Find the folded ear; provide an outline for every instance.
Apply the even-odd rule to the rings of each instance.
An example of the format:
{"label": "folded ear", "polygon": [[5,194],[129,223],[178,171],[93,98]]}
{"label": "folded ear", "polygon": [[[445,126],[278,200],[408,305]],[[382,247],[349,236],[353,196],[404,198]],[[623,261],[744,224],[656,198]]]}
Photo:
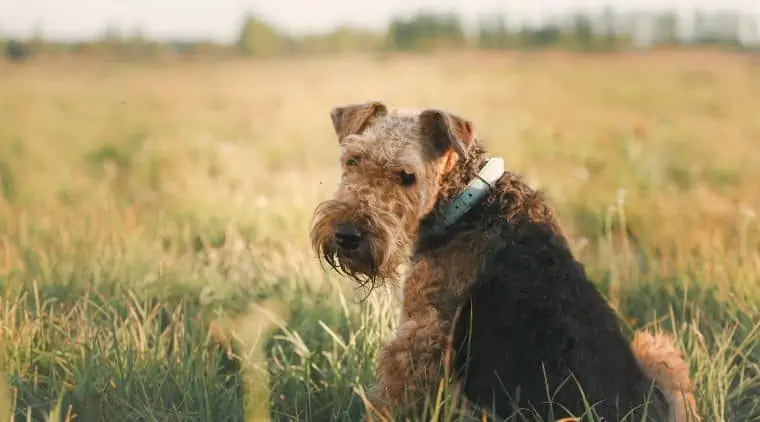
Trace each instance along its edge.
{"label": "folded ear", "polygon": [[452,149],[462,158],[467,158],[467,149],[474,139],[473,124],[468,120],[450,113],[435,109],[428,109],[421,112],[419,117],[421,131],[423,135],[431,144],[435,152],[439,156]]}
{"label": "folded ear", "polygon": [[383,116],[387,114],[387,108],[383,103],[376,101],[372,101],[360,104],[352,104],[336,107],[331,110],[330,115],[334,129],[339,139],[351,134],[356,134],[361,132],[372,117],[379,116]]}

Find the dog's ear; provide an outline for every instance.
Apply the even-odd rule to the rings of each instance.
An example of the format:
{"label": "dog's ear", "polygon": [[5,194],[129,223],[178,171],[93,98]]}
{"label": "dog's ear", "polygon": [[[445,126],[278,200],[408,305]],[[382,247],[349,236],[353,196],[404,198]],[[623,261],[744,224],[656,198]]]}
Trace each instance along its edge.
{"label": "dog's ear", "polygon": [[376,101],[371,101],[360,104],[352,104],[335,107],[330,111],[330,115],[335,132],[338,136],[339,140],[348,135],[360,133],[371,118],[378,116],[383,116],[387,114],[387,108],[383,103]]}
{"label": "dog's ear", "polygon": [[435,153],[439,156],[452,149],[462,158],[467,158],[467,148],[473,141],[474,137],[473,126],[472,122],[459,116],[436,109],[426,109],[420,113],[420,128],[423,135],[431,144]]}

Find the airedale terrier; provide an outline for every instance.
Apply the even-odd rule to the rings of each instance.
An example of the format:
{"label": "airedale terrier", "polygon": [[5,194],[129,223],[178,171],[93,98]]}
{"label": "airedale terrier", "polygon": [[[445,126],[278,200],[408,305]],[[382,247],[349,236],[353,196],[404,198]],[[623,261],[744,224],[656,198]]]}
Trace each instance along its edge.
{"label": "airedale terrier", "polygon": [[435,108],[409,112],[390,110],[380,101],[334,107],[331,117],[341,150],[342,181],[333,198],[317,205],[310,233],[313,248],[331,267],[370,287],[389,281],[403,281],[402,315],[395,337],[380,349],[376,385],[370,389],[369,401],[375,409],[394,409],[435,393],[445,372],[451,374],[455,391],[461,392],[470,409],[488,410],[490,417],[505,418],[525,409],[543,420],[582,416],[590,407],[599,421],[642,420],[643,413],[658,421],[698,420],[687,366],[671,336],[638,331],[631,345],[622,334],[614,312],[587,277],[583,265],[576,260],[542,192],[530,188],[518,174],[504,170],[502,159],[489,158],[470,120]]}

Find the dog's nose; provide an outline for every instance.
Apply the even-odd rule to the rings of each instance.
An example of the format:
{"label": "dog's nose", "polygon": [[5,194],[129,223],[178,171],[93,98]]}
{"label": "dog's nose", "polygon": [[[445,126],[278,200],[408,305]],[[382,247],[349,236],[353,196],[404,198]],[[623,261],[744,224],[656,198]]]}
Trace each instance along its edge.
{"label": "dog's nose", "polygon": [[352,223],[338,223],[334,233],[336,244],[340,247],[346,249],[356,249],[359,245],[362,237],[362,233],[356,225]]}

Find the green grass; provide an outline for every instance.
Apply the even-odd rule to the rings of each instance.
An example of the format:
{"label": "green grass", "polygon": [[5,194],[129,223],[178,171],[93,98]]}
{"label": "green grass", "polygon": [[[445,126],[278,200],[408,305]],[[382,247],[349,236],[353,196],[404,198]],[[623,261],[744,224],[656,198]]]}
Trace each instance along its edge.
{"label": "green grass", "polygon": [[[157,421],[286,420],[355,420],[364,411],[360,391],[372,383],[376,350],[393,331],[400,302],[390,288],[377,291],[367,300],[348,281],[322,270],[308,247],[308,226],[313,206],[330,194],[337,179],[337,151],[327,112],[333,105],[376,98],[401,107],[436,105],[455,109],[473,120],[489,148],[550,195],[579,258],[619,312],[627,334],[642,327],[675,332],[689,364],[703,421],[760,421],[760,234],[755,212],[760,209],[757,100],[757,65],[740,57],[700,53],[619,57],[533,56],[463,53],[459,56],[317,59],[252,62],[135,64],[37,61],[21,65],[0,64],[0,244],[0,413],[14,413],[16,420]],[[444,394],[429,409],[454,418]]]}

